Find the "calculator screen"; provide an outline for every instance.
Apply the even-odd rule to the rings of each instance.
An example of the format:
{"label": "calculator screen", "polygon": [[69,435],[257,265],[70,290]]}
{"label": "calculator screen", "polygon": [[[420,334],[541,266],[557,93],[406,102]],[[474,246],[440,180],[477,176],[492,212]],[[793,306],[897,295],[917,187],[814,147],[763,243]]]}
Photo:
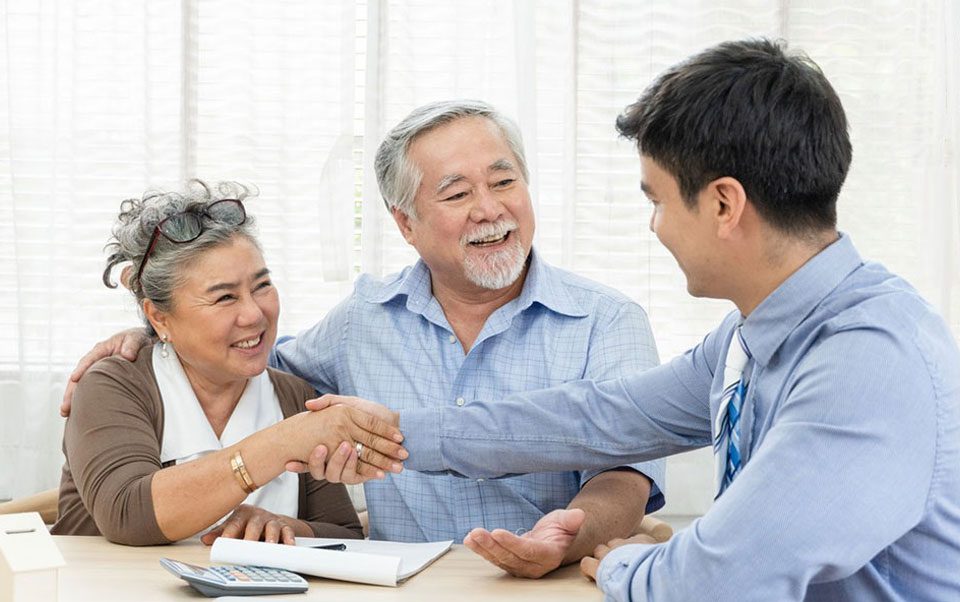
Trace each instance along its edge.
{"label": "calculator screen", "polygon": [[206,570],[201,567],[180,561],[174,561],[180,569],[186,572],[201,576],[206,574]]}

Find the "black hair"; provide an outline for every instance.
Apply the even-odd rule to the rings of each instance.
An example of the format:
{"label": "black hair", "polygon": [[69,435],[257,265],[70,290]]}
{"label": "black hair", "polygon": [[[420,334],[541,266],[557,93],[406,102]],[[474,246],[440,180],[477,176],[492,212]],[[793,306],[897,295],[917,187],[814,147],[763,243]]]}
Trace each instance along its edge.
{"label": "black hair", "polygon": [[836,201],[852,157],[846,117],[837,94],[817,65],[805,56],[785,54],[785,44],[761,39],[727,42],[714,46],[665,71],[615,122],[620,135],[635,140],[640,153],[651,158],[676,178],[687,206],[695,206],[697,193],[709,182],[725,175],[739,180],[761,217],[781,231],[800,236],[836,226]]}

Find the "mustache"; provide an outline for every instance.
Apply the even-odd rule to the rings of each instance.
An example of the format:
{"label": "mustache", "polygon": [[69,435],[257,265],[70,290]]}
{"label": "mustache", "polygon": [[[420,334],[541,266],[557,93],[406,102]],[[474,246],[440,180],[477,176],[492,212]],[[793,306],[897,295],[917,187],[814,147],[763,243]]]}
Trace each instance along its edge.
{"label": "mustache", "polygon": [[461,245],[465,246],[469,244],[486,238],[493,237],[499,238],[518,228],[516,221],[503,219],[496,222],[479,225],[476,229],[461,238]]}

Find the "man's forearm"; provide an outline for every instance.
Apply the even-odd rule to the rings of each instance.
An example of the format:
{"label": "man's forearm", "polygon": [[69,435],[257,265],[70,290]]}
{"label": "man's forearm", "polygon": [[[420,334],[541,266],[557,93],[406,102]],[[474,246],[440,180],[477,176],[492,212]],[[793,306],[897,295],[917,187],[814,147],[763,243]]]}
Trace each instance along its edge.
{"label": "man's forearm", "polygon": [[586,514],[586,519],[577,536],[564,558],[563,565],[578,561],[584,556],[591,554],[596,546],[615,538],[627,537],[633,533],[643,518],[652,487],[651,482],[645,475],[630,469],[619,469],[603,472],[587,482],[575,498],[569,503],[568,508],[581,508]]}

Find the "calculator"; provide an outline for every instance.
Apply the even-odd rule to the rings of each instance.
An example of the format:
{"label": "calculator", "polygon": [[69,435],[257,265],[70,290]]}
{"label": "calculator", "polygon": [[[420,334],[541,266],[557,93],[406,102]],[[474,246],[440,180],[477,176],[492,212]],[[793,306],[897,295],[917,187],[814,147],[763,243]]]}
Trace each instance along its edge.
{"label": "calculator", "polygon": [[308,582],[293,572],[274,568],[240,565],[216,566],[205,568],[164,557],[160,562],[165,569],[188,582],[192,587],[208,597],[235,595],[252,595],[302,593],[308,591]]}

